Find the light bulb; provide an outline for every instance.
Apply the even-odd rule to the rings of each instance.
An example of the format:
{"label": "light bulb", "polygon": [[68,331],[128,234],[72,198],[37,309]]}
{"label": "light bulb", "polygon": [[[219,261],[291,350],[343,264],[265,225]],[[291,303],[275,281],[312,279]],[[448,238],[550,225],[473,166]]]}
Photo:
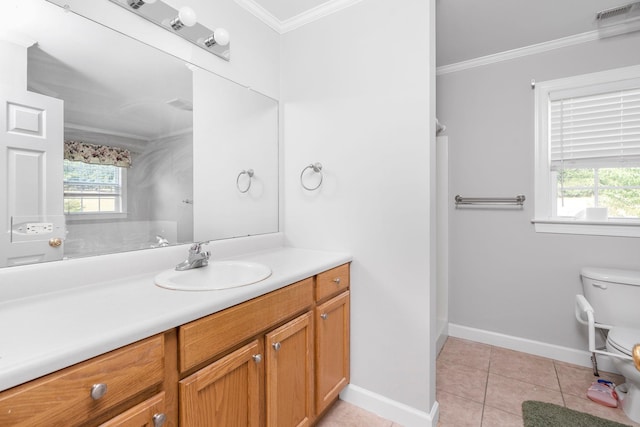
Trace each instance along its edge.
{"label": "light bulb", "polygon": [[193,9],[187,6],[183,6],[185,7],[180,8],[177,16],[171,20],[170,25],[176,31],[180,29],[185,26],[190,27],[196,24],[197,20],[197,17]]}
{"label": "light bulb", "polygon": [[215,30],[213,34],[212,34],[203,41],[206,47],[211,47],[215,45],[225,46],[229,44],[230,38],[228,31],[222,28],[220,28]]}
{"label": "light bulb", "polygon": [[230,40],[230,36],[228,31],[227,30],[223,28],[219,28],[214,31],[214,39],[217,44],[221,46],[225,46],[229,44]]}
{"label": "light bulb", "polygon": [[179,20],[183,23],[184,26],[191,27],[197,23],[197,17],[195,12],[191,7],[185,6],[181,8],[180,7],[178,16]]}

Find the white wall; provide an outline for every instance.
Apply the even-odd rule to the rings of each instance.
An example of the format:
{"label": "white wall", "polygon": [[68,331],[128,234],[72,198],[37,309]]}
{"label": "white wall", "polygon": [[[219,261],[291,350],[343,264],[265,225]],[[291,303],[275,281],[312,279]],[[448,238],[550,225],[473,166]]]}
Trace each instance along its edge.
{"label": "white wall", "polygon": [[[531,79],[542,81],[640,63],[640,35],[607,39],[437,76],[437,116],[447,127],[446,134],[449,138],[450,174],[449,208],[450,252],[449,320],[453,324],[575,350],[588,349],[585,329],[575,321],[573,311],[575,294],[581,292],[580,269],[583,265],[639,269],[640,239],[628,238],[546,234],[536,233],[530,221],[534,215],[534,92],[530,86]],[[453,198],[457,194],[464,196],[513,196],[523,193],[527,198],[523,210],[486,210],[454,209]],[[580,354],[578,362],[589,365],[587,354]]]}
{"label": "white wall", "polygon": [[[433,121],[432,63],[434,2],[366,0],[282,36],[282,89],[281,106],[284,116],[284,182],[285,192],[284,229],[287,242],[294,246],[352,252],[351,385],[343,397],[404,425],[427,425],[435,400],[435,333],[435,290],[430,285],[434,276],[432,223],[435,132]],[[310,192],[303,189],[299,181],[302,168],[314,162],[323,163],[324,182],[318,191]]]}

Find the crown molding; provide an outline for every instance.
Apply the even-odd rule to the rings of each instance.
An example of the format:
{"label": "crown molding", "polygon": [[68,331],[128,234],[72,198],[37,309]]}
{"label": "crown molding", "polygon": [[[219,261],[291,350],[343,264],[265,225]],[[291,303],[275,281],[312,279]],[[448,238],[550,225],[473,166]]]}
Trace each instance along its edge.
{"label": "crown molding", "polygon": [[330,0],[316,7],[283,21],[278,19],[265,9],[253,0],[235,0],[239,5],[262,21],[267,25],[280,34],[286,33],[295,29],[358,3],[363,0]]}
{"label": "crown molding", "polygon": [[452,64],[441,66],[436,68],[436,75],[442,75],[465,70],[509,60],[550,51],[597,40],[601,38],[601,33],[596,30],[587,32],[550,41],[506,51]]}

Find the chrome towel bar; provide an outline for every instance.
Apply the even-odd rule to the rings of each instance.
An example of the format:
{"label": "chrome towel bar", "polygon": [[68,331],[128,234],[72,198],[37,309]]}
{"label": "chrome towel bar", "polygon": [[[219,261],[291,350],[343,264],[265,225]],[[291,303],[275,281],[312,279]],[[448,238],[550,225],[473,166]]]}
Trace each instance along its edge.
{"label": "chrome towel bar", "polygon": [[464,205],[508,205],[523,206],[525,199],[525,195],[518,195],[514,197],[510,198],[467,197],[463,197],[459,195],[455,195],[455,206]]}

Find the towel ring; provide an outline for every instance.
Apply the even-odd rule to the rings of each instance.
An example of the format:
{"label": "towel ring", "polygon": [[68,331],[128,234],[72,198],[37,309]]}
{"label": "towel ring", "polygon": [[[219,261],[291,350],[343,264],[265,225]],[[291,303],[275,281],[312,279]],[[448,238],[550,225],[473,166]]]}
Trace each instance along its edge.
{"label": "towel ring", "polygon": [[[248,192],[251,187],[252,182],[252,178],[254,175],[254,171],[253,169],[250,169],[246,170],[242,170],[238,175],[236,181],[236,185],[240,193],[244,193]],[[248,175],[248,183],[245,189],[242,189],[240,185],[240,179],[243,174],[244,176],[244,174]]]}
{"label": "towel ring", "polygon": [[[301,184],[303,188],[309,191],[313,191],[318,189],[322,184],[323,181],[322,164],[318,162],[316,162],[305,167],[300,174],[300,178]],[[312,169],[316,173],[320,173],[320,180],[318,184],[314,187],[308,187],[304,182],[303,177],[305,173],[308,169]]]}

